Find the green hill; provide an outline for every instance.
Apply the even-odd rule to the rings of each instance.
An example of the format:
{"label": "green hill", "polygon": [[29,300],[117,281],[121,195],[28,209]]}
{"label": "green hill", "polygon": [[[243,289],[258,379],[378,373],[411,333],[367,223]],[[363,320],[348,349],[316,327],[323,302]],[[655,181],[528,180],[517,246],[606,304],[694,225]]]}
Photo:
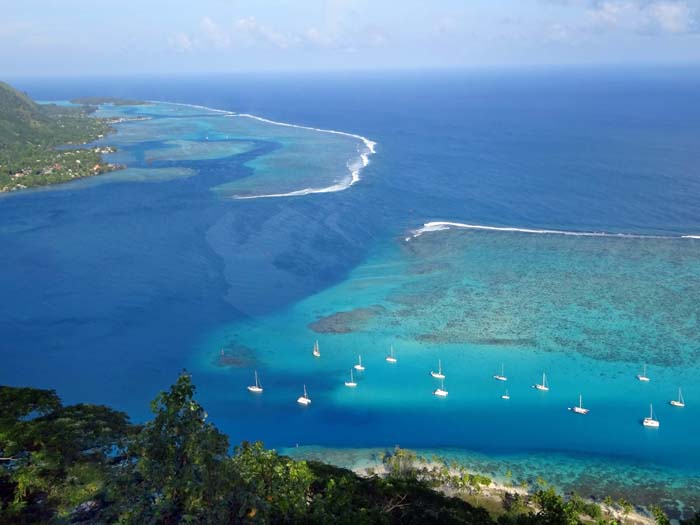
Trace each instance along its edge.
{"label": "green hill", "polygon": [[62,182],[110,171],[118,167],[103,163],[101,155],[110,149],[105,148],[87,149],[55,149],[59,146],[72,145],[79,146],[93,141],[113,130],[107,120],[94,117],[95,106],[62,106],[51,104],[38,104],[28,96],[4,82],[0,82],[0,192],[10,191]]}
{"label": "green hill", "polygon": [[51,125],[50,120],[40,106],[33,101],[25,94],[20,92],[4,82],[0,82],[0,147],[7,146],[23,142],[37,140],[37,135],[46,136]]}

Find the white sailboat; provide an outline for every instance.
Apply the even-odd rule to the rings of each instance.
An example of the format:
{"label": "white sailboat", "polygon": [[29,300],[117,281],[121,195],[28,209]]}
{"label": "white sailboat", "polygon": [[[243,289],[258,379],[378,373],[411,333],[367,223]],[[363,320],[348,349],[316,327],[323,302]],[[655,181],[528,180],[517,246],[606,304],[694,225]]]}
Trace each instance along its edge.
{"label": "white sailboat", "polygon": [[316,340],[312,351],[312,355],[317,358],[321,356],[319,347],[318,340]]}
{"label": "white sailboat", "polygon": [[447,397],[448,393],[449,392],[444,389],[444,380],[445,379],[441,380],[441,387],[433,391],[433,395],[440,397]]}
{"label": "white sailboat", "polygon": [[365,369],[365,368],[362,364],[361,355],[358,355],[358,363],[354,365],[354,369],[360,371],[364,371]]}
{"label": "white sailboat", "polygon": [[549,391],[549,386],[546,379],[546,375],[543,371],[542,380],[542,382],[537,384],[533,385],[537,390],[544,391]]}
{"label": "white sailboat", "polygon": [[504,373],[504,367],[503,362],[501,368],[501,373],[493,376],[494,379],[500,381],[507,381],[507,378]]}
{"label": "white sailboat", "polygon": [[257,372],[256,370],[254,373],[255,380],[255,384],[253,385],[247,386],[247,388],[250,392],[257,393],[262,393],[263,389],[260,385]]}
{"label": "white sailboat", "polygon": [[685,404],[684,399],[682,393],[681,387],[679,387],[678,392],[678,399],[676,400],[672,400],[669,402],[672,406],[681,408],[685,407]]}
{"label": "white sailboat", "polygon": [[386,362],[393,364],[397,362],[397,360],[394,356],[394,353],[393,344],[390,348],[390,355],[385,358]]}
{"label": "white sailboat", "polygon": [[643,373],[636,376],[639,381],[645,382],[649,382],[651,380],[650,379],[647,375],[647,365],[645,364],[643,368]]}
{"label": "white sailboat", "polygon": [[350,381],[345,381],[345,383],[344,383],[346,387],[350,387],[352,388],[357,387],[357,383],[354,381],[353,374],[353,370],[351,367],[350,372]]}
{"label": "white sailboat", "polygon": [[300,404],[304,405],[308,405],[311,403],[311,399],[308,396],[306,386],[305,384],[303,390],[304,391],[303,395],[298,398],[297,401]]}
{"label": "white sailboat", "polygon": [[505,400],[509,400],[510,398],[508,390],[506,389],[505,393],[500,397]]}
{"label": "white sailboat", "polygon": [[575,406],[568,409],[570,410],[577,414],[585,415],[589,413],[589,409],[583,408],[582,403],[582,395],[579,395],[579,402],[578,406]]}
{"label": "white sailboat", "polygon": [[643,426],[648,427],[657,428],[660,426],[660,422],[654,418],[653,409],[653,407],[650,403],[650,416],[643,419]]}
{"label": "white sailboat", "polygon": [[441,364],[441,360],[438,360],[438,370],[437,372],[433,371],[430,372],[430,375],[435,378],[438,379],[444,380],[445,379],[445,375],[443,373]]}

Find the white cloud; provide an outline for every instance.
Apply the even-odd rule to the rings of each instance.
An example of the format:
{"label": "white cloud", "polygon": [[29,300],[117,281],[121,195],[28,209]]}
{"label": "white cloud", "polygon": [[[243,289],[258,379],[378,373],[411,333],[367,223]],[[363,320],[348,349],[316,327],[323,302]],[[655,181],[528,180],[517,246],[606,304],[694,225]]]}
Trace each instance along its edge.
{"label": "white cloud", "polygon": [[586,10],[589,30],[598,31],[614,31],[653,34],[683,34],[698,31],[698,20],[700,16],[700,0],[549,0],[550,2],[582,8]]}
{"label": "white cloud", "polygon": [[215,22],[209,17],[205,15],[200,22],[200,27],[204,38],[215,47],[220,48],[227,48],[231,46],[231,37],[223,31],[216,22]]}
{"label": "white cloud", "polygon": [[290,44],[290,38],[282,33],[264,25],[259,24],[253,16],[238,19],[234,23],[234,34],[242,37],[249,44],[259,44],[270,45],[279,49],[287,49]]}
{"label": "white cloud", "polygon": [[168,41],[169,46],[177,51],[182,53],[191,51],[193,48],[193,42],[189,35],[185,33],[180,32],[170,37]]}

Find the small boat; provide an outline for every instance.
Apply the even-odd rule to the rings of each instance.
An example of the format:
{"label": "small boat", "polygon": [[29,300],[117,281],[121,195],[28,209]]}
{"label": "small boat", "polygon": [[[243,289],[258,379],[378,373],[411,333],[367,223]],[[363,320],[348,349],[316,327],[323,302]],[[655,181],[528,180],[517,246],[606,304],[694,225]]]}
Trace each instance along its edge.
{"label": "small boat", "polygon": [[494,379],[500,381],[507,381],[507,378],[504,373],[504,367],[503,362],[501,368],[501,373],[493,376]]}
{"label": "small boat", "polygon": [[585,415],[589,413],[589,409],[583,408],[582,403],[582,395],[579,395],[579,402],[578,406],[575,406],[568,409],[577,414]]}
{"label": "small boat", "polygon": [[507,388],[505,392],[501,397],[501,398],[505,400],[509,400],[510,398]]}
{"label": "small boat", "polygon": [[440,397],[447,397],[448,393],[449,392],[444,389],[444,378],[441,382],[441,387],[433,391],[433,395]]}
{"label": "small boat", "polygon": [[676,400],[672,400],[669,402],[672,406],[681,408],[685,407],[685,404],[681,389],[679,386],[678,393],[678,399]]}
{"label": "small boat", "polygon": [[385,358],[386,362],[393,364],[397,362],[397,360],[394,356],[393,344],[390,349],[390,355]]}
{"label": "small boat", "polygon": [[653,407],[650,403],[650,416],[643,419],[643,426],[648,427],[654,428],[658,428],[660,426],[660,422],[654,418],[653,409]]}
{"label": "small boat", "polygon": [[438,379],[444,380],[445,379],[445,375],[443,374],[441,364],[441,360],[438,360],[438,370],[437,372],[433,371],[430,372],[430,375],[435,378]]}
{"label": "small boat", "polygon": [[636,376],[639,381],[645,382],[649,382],[651,380],[650,379],[647,375],[647,365],[645,364],[643,368],[643,373]]}
{"label": "small boat", "polygon": [[364,371],[365,369],[366,368],[362,365],[361,356],[360,354],[358,357],[358,364],[356,364],[354,365],[354,369],[360,371]]}
{"label": "small boat", "polygon": [[256,370],[254,373],[255,380],[255,384],[253,385],[247,386],[247,388],[250,392],[257,393],[262,393],[263,389],[260,385],[257,372]]}
{"label": "small boat", "polygon": [[351,367],[350,372],[350,381],[345,381],[345,383],[344,383],[346,387],[350,387],[352,388],[357,387],[357,383],[354,381],[353,374],[353,370]]}
{"label": "small boat", "polygon": [[312,351],[312,355],[317,358],[321,356],[320,350],[319,347],[318,340],[316,340]]}
{"label": "small boat", "polygon": [[543,371],[542,380],[542,382],[538,384],[533,385],[534,388],[541,391],[549,391],[549,386],[546,379],[546,375]]}
{"label": "small boat", "polygon": [[304,391],[303,395],[298,398],[297,401],[300,404],[305,405],[305,406],[310,404],[311,400],[308,396],[306,388],[306,385],[304,385]]}

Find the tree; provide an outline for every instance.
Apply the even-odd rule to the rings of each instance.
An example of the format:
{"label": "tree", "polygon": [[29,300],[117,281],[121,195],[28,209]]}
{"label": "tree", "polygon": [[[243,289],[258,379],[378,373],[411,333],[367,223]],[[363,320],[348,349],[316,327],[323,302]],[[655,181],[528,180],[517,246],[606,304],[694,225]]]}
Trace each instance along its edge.
{"label": "tree", "polygon": [[135,430],[125,414],[103,406],[83,404],[63,407],[54,391],[29,388],[0,387],[0,448],[6,468],[0,478],[1,492],[6,495],[0,503],[6,516],[15,521],[46,521],[55,515],[66,515],[80,502],[101,497],[109,458],[119,454],[125,445],[126,439]]}
{"label": "tree", "polygon": [[126,523],[149,523],[214,522],[223,520],[231,510],[231,485],[234,478],[227,462],[228,438],[205,420],[207,416],[204,410],[194,399],[195,388],[188,373],[183,372],[169,391],[160,393],[150,405],[155,417],[145,425],[128,449],[129,460],[113,485],[112,495],[117,503],[117,513],[120,520]]}

